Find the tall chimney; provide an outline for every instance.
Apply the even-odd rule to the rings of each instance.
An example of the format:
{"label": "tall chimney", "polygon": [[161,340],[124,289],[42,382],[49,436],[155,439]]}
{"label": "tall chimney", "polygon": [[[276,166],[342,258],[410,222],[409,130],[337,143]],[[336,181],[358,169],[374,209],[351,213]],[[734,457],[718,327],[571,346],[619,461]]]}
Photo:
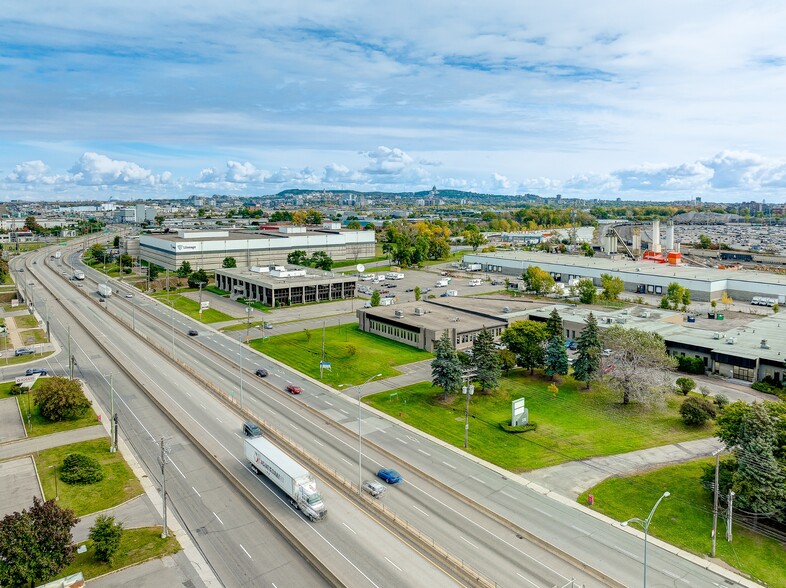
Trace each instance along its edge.
{"label": "tall chimney", "polygon": [[674,228],[673,221],[669,220],[667,224],[666,235],[666,247],[667,251],[674,251]]}
{"label": "tall chimney", "polygon": [[655,253],[661,253],[660,234],[660,223],[658,219],[653,220],[652,231],[652,251]]}

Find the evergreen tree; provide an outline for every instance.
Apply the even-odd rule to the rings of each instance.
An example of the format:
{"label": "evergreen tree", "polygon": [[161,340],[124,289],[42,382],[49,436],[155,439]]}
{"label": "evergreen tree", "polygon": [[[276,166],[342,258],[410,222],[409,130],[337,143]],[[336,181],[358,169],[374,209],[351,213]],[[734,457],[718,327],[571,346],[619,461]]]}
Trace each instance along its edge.
{"label": "evergreen tree", "polygon": [[226,257],[225,257],[222,263],[222,267],[225,268],[235,268],[237,267],[237,263],[235,258],[230,256]]}
{"label": "evergreen tree", "polygon": [[449,331],[445,330],[439,340],[436,342],[434,350],[436,356],[432,363],[432,385],[442,387],[444,393],[443,397],[446,401],[448,394],[453,393],[460,390],[463,382],[462,373],[462,366],[455,351]]}
{"label": "evergreen tree", "polygon": [[547,338],[550,340],[554,338],[561,338],[564,342],[563,327],[563,322],[561,317],[555,307],[550,314],[546,324]]}
{"label": "evergreen tree", "polygon": [[372,307],[376,307],[380,305],[381,299],[381,295],[379,291],[380,290],[374,290],[371,297],[370,302]]}
{"label": "evergreen tree", "polygon": [[549,340],[545,351],[544,364],[544,373],[553,379],[555,374],[563,375],[567,375],[569,367],[567,353],[564,342],[560,337],[554,337]]}
{"label": "evergreen tree", "polygon": [[501,373],[501,361],[499,355],[494,347],[494,335],[484,327],[474,340],[473,347],[473,359],[476,370],[476,375],[475,379],[482,391],[488,389],[492,389],[497,387]]}
{"label": "evergreen tree", "polygon": [[187,261],[183,261],[180,267],[178,268],[177,273],[178,277],[186,278],[192,273],[191,264]]}
{"label": "evergreen tree", "polygon": [[586,382],[587,389],[589,389],[591,381],[600,370],[602,354],[602,345],[600,339],[598,324],[592,312],[590,312],[587,318],[586,324],[584,329],[577,339],[577,357],[573,367],[575,379]]}

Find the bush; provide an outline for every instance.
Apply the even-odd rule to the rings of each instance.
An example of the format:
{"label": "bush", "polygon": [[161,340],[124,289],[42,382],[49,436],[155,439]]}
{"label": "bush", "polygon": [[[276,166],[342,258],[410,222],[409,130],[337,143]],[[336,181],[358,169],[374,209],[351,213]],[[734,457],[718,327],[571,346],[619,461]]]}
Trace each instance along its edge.
{"label": "bush", "polygon": [[114,517],[103,515],[98,516],[94,525],[90,530],[89,537],[93,542],[93,546],[95,551],[95,558],[103,562],[111,564],[115,553],[120,546],[123,529],[121,523],[115,523]]}
{"label": "bush", "polygon": [[678,370],[681,371],[694,374],[705,374],[705,367],[704,360],[701,358],[682,356],[676,356],[678,363]]}
{"label": "bush", "polygon": [[65,459],[60,469],[60,479],[67,484],[78,485],[86,485],[96,483],[104,479],[104,473],[100,464],[96,459],[82,454],[69,454]]}
{"label": "bush", "polygon": [[692,378],[688,377],[680,377],[676,379],[676,384],[679,390],[683,395],[687,396],[689,392],[695,388],[696,384]]}
{"label": "bush", "polygon": [[511,433],[521,433],[536,430],[538,424],[531,422],[525,425],[519,425],[513,426],[506,422],[500,424],[500,427],[505,431]]}
{"label": "bush", "polygon": [[704,398],[700,398],[692,396],[685,399],[680,408],[680,413],[685,424],[692,426],[699,426],[716,417],[716,411],[715,407],[711,402]]}
{"label": "bush", "polygon": [[51,421],[61,421],[82,417],[90,407],[90,403],[84,395],[79,381],[61,377],[52,377],[44,380],[35,393],[35,403],[39,408],[42,416]]}
{"label": "bush", "polygon": [[730,403],[729,399],[726,395],[722,394],[717,394],[714,398],[714,402],[717,407],[721,410]]}
{"label": "bush", "polygon": [[20,384],[14,384],[9,390],[9,395],[19,395],[24,394],[27,390],[23,388]]}

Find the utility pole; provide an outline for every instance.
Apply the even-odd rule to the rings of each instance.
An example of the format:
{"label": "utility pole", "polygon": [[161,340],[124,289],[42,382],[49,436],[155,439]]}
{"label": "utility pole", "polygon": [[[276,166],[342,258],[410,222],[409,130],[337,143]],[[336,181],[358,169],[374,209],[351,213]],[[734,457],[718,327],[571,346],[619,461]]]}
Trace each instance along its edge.
{"label": "utility pole", "polygon": [[201,323],[202,317],[202,287],[207,283],[203,282],[198,282],[199,290],[199,319]]}
{"label": "utility pole", "polygon": [[727,525],[726,538],[728,542],[732,542],[732,528],[733,500],[735,493],[731,490],[729,490],[728,498],[727,521]]}
{"label": "utility pole", "polygon": [[719,490],[719,456],[722,450],[722,448],[712,453],[715,457],[715,476],[713,490],[714,488],[713,517],[711,553],[711,557],[715,558],[716,550],[716,537],[718,512]]}
{"label": "utility pole", "polygon": [[462,391],[466,398],[465,413],[465,424],[464,447],[466,450],[468,447],[469,419],[470,398],[474,393],[474,385],[470,384],[472,378],[476,373],[474,369],[469,369],[463,373],[463,376],[466,380],[466,384],[462,387]]}
{"label": "utility pole", "polygon": [[68,346],[69,368],[69,379],[73,380],[73,372],[74,368],[73,363],[73,356],[71,352],[71,343],[70,324],[67,328],[68,338]]}
{"label": "utility pole", "polygon": [[110,420],[111,418],[110,428],[111,440],[110,453],[116,452],[116,440],[117,436],[116,425],[116,416],[114,406],[114,397],[113,378],[113,374],[110,373]]}
{"label": "utility pole", "polygon": [[160,447],[161,451],[159,460],[161,468],[162,480],[162,500],[163,508],[162,512],[163,518],[163,524],[161,536],[162,540],[168,538],[167,515],[166,495],[165,468],[166,464],[169,462],[168,455],[168,449],[166,446],[165,439],[162,435],[160,439]]}

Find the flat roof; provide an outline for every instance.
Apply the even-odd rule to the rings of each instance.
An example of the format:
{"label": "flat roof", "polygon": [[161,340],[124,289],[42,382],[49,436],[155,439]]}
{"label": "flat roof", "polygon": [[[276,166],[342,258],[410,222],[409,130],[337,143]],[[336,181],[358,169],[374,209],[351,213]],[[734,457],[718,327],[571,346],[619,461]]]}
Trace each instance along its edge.
{"label": "flat roof", "polygon": [[274,287],[304,285],[316,283],[338,283],[357,282],[357,276],[324,271],[312,268],[306,268],[299,266],[288,265],[284,267],[288,270],[306,270],[306,276],[277,277],[267,272],[252,271],[248,268],[221,268],[213,270],[217,275],[223,275],[243,281],[263,286],[270,286]]}
{"label": "flat roof", "polygon": [[[337,233],[360,232],[353,229],[332,229],[320,227],[307,227],[301,232],[290,233],[277,230],[224,229],[220,227],[212,227],[199,230],[185,230],[186,233],[194,233],[193,237],[182,237],[175,231],[167,233],[152,233],[157,238],[172,242],[215,241],[222,241],[245,240],[257,238],[272,239],[278,238],[286,239],[298,236],[326,233],[333,234]],[[221,235],[208,235],[202,236],[203,233],[221,232]]]}
{"label": "flat roof", "polygon": [[[507,324],[505,320],[491,317],[480,316],[468,313],[461,310],[422,301],[360,309],[370,318],[379,317],[418,328],[425,327],[437,331],[454,328],[459,331],[475,331],[484,328],[503,327]],[[415,315],[415,308],[422,308],[425,314],[421,315]],[[403,312],[403,317],[397,317],[395,312]]]}

